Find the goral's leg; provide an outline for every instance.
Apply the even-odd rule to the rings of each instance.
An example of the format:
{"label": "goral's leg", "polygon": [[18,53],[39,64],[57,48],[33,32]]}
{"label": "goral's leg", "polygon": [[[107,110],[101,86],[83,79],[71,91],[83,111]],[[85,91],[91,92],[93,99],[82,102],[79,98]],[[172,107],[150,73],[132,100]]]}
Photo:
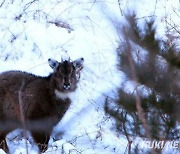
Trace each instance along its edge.
{"label": "goral's leg", "polygon": [[50,135],[48,134],[37,132],[31,132],[32,136],[34,140],[37,144],[40,150],[40,152],[45,152],[46,151],[48,147],[48,143],[50,138]]}
{"label": "goral's leg", "polygon": [[6,137],[6,133],[0,133],[0,148],[1,148],[7,153],[9,153],[9,151],[5,137]]}

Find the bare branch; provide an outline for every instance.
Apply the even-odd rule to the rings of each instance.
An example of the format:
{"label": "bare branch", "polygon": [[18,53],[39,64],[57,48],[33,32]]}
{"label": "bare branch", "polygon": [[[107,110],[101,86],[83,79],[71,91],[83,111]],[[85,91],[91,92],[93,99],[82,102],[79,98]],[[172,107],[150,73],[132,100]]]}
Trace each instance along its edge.
{"label": "bare branch", "polygon": [[121,6],[120,0],[118,0],[119,9],[122,16],[123,16],[123,12]]}
{"label": "bare branch", "polygon": [[3,0],[1,4],[0,5],[1,8],[5,2],[5,0]]}
{"label": "bare branch", "polygon": [[[125,120],[123,123],[123,129],[126,137],[128,141],[128,154],[131,154],[131,147],[132,141],[129,136],[126,130],[125,124]],[[125,115],[125,119],[126,119],[127,113],[126,111]]]}
{"label": "bare branch", "polygon": [[34,0],[26,4],[23,10],[24,11],[28,9],[31,5],[37,1],[40,1],[38,0]]}
{"label": "bare branch", "polygon": [[[136,98],[135,96],[136,102],[136,106],[138,114],[138,116],[142,123],[145,130],[146,130],[146,134],[149,139],[151,139],[150,130],[150,129],[144,116],[143,110],[141,106],[141,102],[139,93],[137,88],[135,90],[136,94]],[[136,72],[134,65],[132,56],[131,51],[132,50],[131,47],[130,43],[128,39],[128,37],[125,33],[124,37],[125,36],[127,50],[128,58],[130,66],[132,73],[132,77],[135,82],[135,87],[139,87],[138,86],[138,82]],[[125,27],[124,29],[124,33],[126,31]]]}
{"label": "bare branch", "polygon": [[24,114],[23,109],[23,103],[22,98],[23,90],[25,86],[25,82],[23,80],[21,86],[22,87],[20,87],[18,95],[19,104],[21,119],[23,127],[23,134],[26,140],[26,154],[28,154],[28,150],[27,137],[26,127]]}

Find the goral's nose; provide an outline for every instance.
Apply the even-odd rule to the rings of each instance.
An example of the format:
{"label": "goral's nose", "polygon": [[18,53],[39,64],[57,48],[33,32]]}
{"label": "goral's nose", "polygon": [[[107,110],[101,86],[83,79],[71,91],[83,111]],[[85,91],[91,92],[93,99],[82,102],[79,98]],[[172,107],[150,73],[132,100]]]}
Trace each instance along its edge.
{"label": "goral's nose", "polygon": [[64,87],[63,85],[64,89],[66,89],[66,90],[70,88],[70,83],[64,83]]}

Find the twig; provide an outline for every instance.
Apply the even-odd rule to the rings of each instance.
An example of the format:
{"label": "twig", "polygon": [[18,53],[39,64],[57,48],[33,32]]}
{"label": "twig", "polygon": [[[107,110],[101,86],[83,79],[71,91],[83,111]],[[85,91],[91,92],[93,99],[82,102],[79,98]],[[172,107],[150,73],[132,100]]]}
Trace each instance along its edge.
{"label": "twig", "polygon": [[157,0],[156,0],[154,8],[154,14],[155,14],[157,7]]}
{"label": "twig", "polygon": [[25,82],[23,80],[22,83],[18,93],[18,97],[20,110],[21,120],[22,121],[23,129],[24,136],[26,140],[26,154],[28,154],[28,150],[27,137],[26,127],[24,114],[23,109],[23,99],[22,101],[23,90],[25,86]]}
{"label": "twig", "polygon": [[91,11],[96,2],[96,0],[94,0],[92,3],[91,7],[90,8]]}
{"label": "twig", "polygon": [[166,23],[179,34],[180,34],[180,30],[179,30],[175,27],[176,25],[174,23],[174,26],[168,22],[166,18],[165,19]]}
{"label": "twig", "polygon": [[1,8],[5,2],[5,0],[3,0],[3,1],[0,5]]}
{"label": "twig", "polygon": [[134,19],[137,20],[149,18],[154,18],[158,16],[154,15],[148,15],[150,16],[137,17]]}
{"label": "twig", "polygon": [[27,10],[34,2],[39,1],[40,0],[34,0],[30,2],[25,5],[23,11]]}
{"label": "twig", "polygon": [[85,128],[85,133],[88,137],[89,140],[91,144],[93,149],[95,149],[94,145],[92,141],[89,136],[89,135],[86,130]]}
{"label": "twig", "polygon": [[125,120],[122,125],[123,125],[124,132],[126,137],[128,141],[128,154],[131,154],[131,147],[132,141],[129,136],[126,130],[125,124],[127,113],[126,111],[125,116]]}
{"label": "twig", "polygon": [[121,8],[120,0],[118,0],[119,9],[122,16],[123,16],[123,12]]}
{"label": "twig", "polygon": [[55,20],[57,21],[47,21],[47,22],[55,25],[55,26],[67,29],[69,33],[72,31],[73,31],[73,29],[69,24],[65,22],[60,20]]}

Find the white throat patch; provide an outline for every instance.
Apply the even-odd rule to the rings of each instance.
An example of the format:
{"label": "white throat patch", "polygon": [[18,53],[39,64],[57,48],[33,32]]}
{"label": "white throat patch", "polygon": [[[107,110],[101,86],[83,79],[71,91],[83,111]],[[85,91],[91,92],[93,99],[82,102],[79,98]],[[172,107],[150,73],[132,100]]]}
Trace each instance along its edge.
{"label": "white throat patch", "polygon": [[74,92],[63,93],[59,91],[56,89],[55,90],[55,94],[57,98],[65,100],[65,99],[70,98],[68,99],[72,100],[74,93],[73,95]]}

